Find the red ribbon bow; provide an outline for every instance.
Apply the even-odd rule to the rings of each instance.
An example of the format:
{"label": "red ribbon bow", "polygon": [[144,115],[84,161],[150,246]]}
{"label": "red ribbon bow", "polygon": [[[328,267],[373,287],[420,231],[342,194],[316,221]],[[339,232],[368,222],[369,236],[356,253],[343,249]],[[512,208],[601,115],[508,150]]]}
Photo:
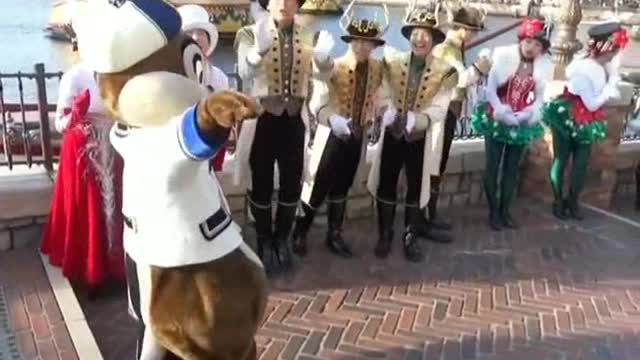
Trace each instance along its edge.
{"label": "red ribbon bow", "polygon": [[544,23],[539,19],[525,19],[522,23],[519,29],[518,34],[518,38],[521,40],[527,38],[532,38],[537,36],[543,31],[544,27]]}
{"label": "red ribbon bow", "polygon": [[629,37],[627,32],[626,29],[621,29],[612,34],[612,40],[613,45],[621,49],[625,48],[629,41]]}

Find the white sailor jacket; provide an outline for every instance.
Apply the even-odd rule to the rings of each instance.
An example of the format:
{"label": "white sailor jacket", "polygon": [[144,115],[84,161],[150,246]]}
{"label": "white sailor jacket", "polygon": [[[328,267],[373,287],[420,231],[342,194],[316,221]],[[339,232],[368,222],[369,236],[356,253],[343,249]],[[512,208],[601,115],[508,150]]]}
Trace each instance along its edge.
{"label": "white sailor jacket", "polygon": [[125,221],[124,242],[125,251],[135,260],[151,265],[167,267],[203,263],[222,257],[239,247],[242,241],[238,226],[233,223],[216,177],[210,170],[208,161],[226,141],[224,137],[204,139],[198,132],[196,107],[194,106],[162,127],[138,128],[129,128],[119,124],[114,126],[111,135],[112,144],[125,160],[123,176],[123,213]]}

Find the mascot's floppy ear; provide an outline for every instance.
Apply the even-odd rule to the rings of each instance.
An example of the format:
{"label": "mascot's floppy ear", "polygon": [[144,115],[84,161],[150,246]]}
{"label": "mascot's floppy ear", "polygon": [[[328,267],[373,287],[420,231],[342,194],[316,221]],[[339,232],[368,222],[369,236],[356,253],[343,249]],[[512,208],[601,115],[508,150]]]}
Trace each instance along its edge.
{"label": "mascot's floppy ear", "polygon": [[129,0],[113,1],[95,0],[85,7],[82,16],[78,16],[78,40],[80,54],[85,64],[97,72],[98,84],[105,104],[119,122],[138,127],[163,125],[168,117],[179,115],[189,106],[194,104],[205,96],[205,89],[199,85],[207,76],[207,67],[203,65],[205,57],[194,40],[181,33],[181,18],[176,9],[165,0]]}

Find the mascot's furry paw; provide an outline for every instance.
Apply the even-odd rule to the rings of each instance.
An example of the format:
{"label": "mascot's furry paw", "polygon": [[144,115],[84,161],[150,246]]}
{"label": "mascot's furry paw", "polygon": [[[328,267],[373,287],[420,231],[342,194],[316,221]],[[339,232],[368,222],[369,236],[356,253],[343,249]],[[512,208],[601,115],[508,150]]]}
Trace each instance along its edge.
{"label": "mascot's furry paw", "polygon": [[230,128],[237,123],[250,118],[256,118],[263,111],[255,99],[235,91],[226,90],[217,93],[211,94],[206,98],[201,101],[198,107],[198,123],[203,130],[211,130],[217,127]]}

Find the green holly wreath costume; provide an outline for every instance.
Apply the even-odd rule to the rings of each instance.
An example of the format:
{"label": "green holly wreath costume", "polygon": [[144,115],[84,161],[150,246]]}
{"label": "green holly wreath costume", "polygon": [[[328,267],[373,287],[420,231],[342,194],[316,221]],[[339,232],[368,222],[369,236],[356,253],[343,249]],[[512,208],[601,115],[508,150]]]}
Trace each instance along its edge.
{"label": "green holly wreath costume", "polygon": [[[603,108],[604,104],[610,99],[618,96],[617,84],[620,80],[616,66],[617,62],[611,60],[603,66],[599,60],[604,55],[615,54],[629,42],[626,32],[616,21],[592,26],[589,30],[588,52],[589,56],[575,59],[566,68],[567,85],[562,96],[544,105],[543,112],[543,121],[552,129],[554,157],[549,174],[550,181],[554,195],[553,213],[557,218],[564,219],[568,216],[580,221],[583,217],[579,210],[578,203],[579,196],[584,187],[587,166],[591,151],[591,145],[605,139],[607,135],[607,125]],[[568,196],[564,198],[563,175],[569,156],[572,156],[572,170]]]}
{"label": "green holly wreath costume", "polygon": [[[516,227],[515,223],[508,211],[513,199],[518,180],[519,165],[528,144],[544,134],[544,128],[538,123],[531,126],[523,125],[509,126],[494,119],[487,110],[489,103],[480,103],[471,117],[471,126],[476,133],[484,136],[485,144],[486,165],[483,182],[490,211],[490,226],[497,231],[501,225],[512,228]],[[498,180],[502,158],[502,170],[499,195],[498,197]]]}
{"label": "green holly wreath costume", "polygon": [[[540,111],[546,83],[552,77],[553,65],[550,57],[546,52],[550,44],[548,38],[551,32],[547,24],[538,19],[526,19],[521,24],[518,33],[518,42],[532,38],[541,44],[545,52],[533,59],[525,59],[520,49],[520,43],[496,48],[492,55],[492,66],[488,75],[486,89],[486,101],[479,103],[471,117],[471,126],[475,132],[484,136],[486,163],[483,179],[485,195],[489,206],[489,225],[493,230],[518,227],[510,214],[510,207],[518,183],[519,165],[529,143],[543,135],[545,129],[540,125],[541,115]],[[500,189],[497,188],[500,177]]]}
{"label": "green holly wreath costume", "polygon": [[[578,124],[572,116],[576,106],[570,101],[562,97],[545,104],[543,111],[543,121],[551,128],[553,136],[553,149],[554,157],[549,174],[550,181],[554,195],[553,214],[560,219],[567,219],[567,211],[570,217],[578,220],[583,218],[578,209],[578,197],[584,187],[587,166],[591,151],[591,144],[602,141],[606,137],[607,125],[605,121],[595,121],[585,124]],[[568,197],[564,199],[563,192],[564,183],[563,175],[570,155],[572,158],[572,167]]]}

